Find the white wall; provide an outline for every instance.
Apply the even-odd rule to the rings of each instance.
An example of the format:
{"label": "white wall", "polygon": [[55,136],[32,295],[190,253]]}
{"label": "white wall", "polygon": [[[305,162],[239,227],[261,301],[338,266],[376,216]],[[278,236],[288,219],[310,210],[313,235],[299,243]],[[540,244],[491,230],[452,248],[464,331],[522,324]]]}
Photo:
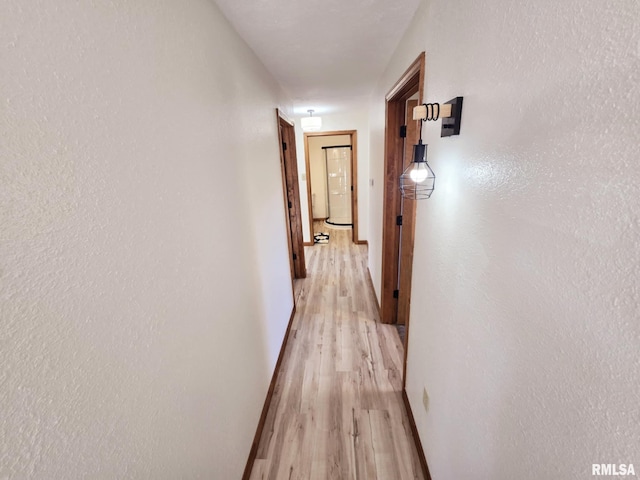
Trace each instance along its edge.
{"label": "white wall", "polygon": [[[608,3],[545,0],[518,4],[505,0],[435,2],[423,3],[379,84],[371,108],[371,175],[376,182],[371,195],[370,264],[378,293],[380,281],[384,108],[384,95],[423,49],[427,51],[426,100],[441,101],[464,95],[461,135],[440,139],[440,122],[429,122],[424,131],[437,181],[434,196],[418,205],[408,365],[407,390],[434,480],[563,479],[591,478],[591,463],[633,463],[637,474],[640,469],[640,199],[638,150],[640,143],[640,4],[634,0],[621,0]],[[422,400],[424,386],[431,400],[426,413]]]}
{"label": "white wall", "polygon": [[[369,124],[368,106],[356,104],[351,106],[348,112],[344,112],[329,114],[322,114],[322,131],[357,130],[357,156],[358,206],[358,230],[359,240],[368,240],[369,224]],[[304,151],[304,133],[301,127],[299,117],[295,120],[296,132],[296,149],[298,164],[298,170],[303,229],[303,237],[305,242],[311,242],[309,227],[309,212],[307,195],[306,174],[306,169]]]}
{"label": "white wall", "polygon": [[0,479],[241,478],[292,305],[275,113],[276,106],[290,110],[274,81],[210,1],[164,2],[155,0],[95,2],[9,0],[0,4],[0,45],[2,61],[0,128]]}

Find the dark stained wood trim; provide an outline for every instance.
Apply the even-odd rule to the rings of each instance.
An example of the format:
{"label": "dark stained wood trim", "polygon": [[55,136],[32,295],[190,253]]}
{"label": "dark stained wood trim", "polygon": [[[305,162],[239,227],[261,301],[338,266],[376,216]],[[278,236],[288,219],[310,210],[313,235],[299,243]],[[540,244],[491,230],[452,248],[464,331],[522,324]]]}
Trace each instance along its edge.
{"label": "dark stained wood trim", "polygon": [[[283,178],[284,197],[290,260],[292,272],[292,283],[294,278],[306,278],[306,264],[305,260],[299,188],[294,125],[281,116],[281,112],[276,108],[276,114],[278,123],[279,147],[280,151],[281,167]],[[282,151],[283,142],[287,143],[287,152]]]}
{"label": "dark stained wood trim", "polygon": [[397,299],[392,295],[398,284],[398,270],[399,232],[396,223],[396,218],[400,211],[400,194],[398,190],[398,179],[402,172],[397,159],[402,154],[403,142],[398,133],[399,126],[403,124],[404,114],[404,102],[398,101],[386,101],[385,149],[385,171],[383,201],[383,223],[381,287],[381,322],[390,324],[397,323]]}
{"label": "dark stained wood trim", "polygon": [[290,214],[294,245],[294,251],[296,255],[294,262],[296,274],[296,278],[306,278],[306,265],[304,249],[304,243],[302,227],[301,204],[300,200],[296,142],[295,137],[295,128],[292,124],[285,127],[288,147],[287,152],[288,161],[287,168],[289,185],[290,199],[292,202],[292,208],[290,208]]}
{"label": "dark stained wood trim", "polygon": [[307,137],[330,136],[346,135],[350,135],[352,133],[357,131],[355,130],[339,130],[335,131],[331,131],[311,132],[306,132],[303,134]]}
{"label": "dark stained wood trim", "polygon": [[352,215],[352,221],[353,225],[352,230],[352,241],[358,244],[359,238],[359,233],[358,228],[359,224],[358,217],[358,185],[357,178],[358,164],[357,131],[354,130],[351,135],[352,159],[352,166],[351,171],[352,181],[351,179],[352,187],[351,201]]}
{"label": "dark stained wood trim", "polygon": [[293,321],[296,311],[296,305],[294,304],[279,354],[268,390],[252,445],[242,478],[242,480],[249,480],[258,449],[259,444],[262,434],[278,377],[289,337]]}
{"label": "dark stained wood trim", "polygon": [[420,101],[423,97],[423,92],[424,82],[417,82],[415,77],[416,73],[420,73],[420,79],[424,81],[425,52],[422,52],[403,74],[400,78],[387,94],[385,98],[388,101],[405,97],[407,98],[411,96],[410,91],[414,91],[417,83],[420,93]]}
{"label": "dark stained wood trim", "polygon": [[357,171],[358,164],[357,149],[357,130],[345,130],[341,131],[304,132],[304,142],[305,160],[307,180],[307,193],[309,213],[309,224],[311,237],[313,237],[313,218],[311,200],[312,197],[311,192],[310,169],[309,150],[308,138],[313,137],[326,136],[349,135],[352,149],[352,164],[351,173],[353,190],[351,195],[352,217],[353,226],[352,231],[352,241],[357,244],[359,243],[358,218],[358,194]]}
{"label": "dark stained wood trim", "polygon": [[283,111],[277,108],[276,108],[279,118],[281,119],[292,127],[296,128],[295,127],[295,122],[290,119],[289,118]]}
{"label": "dark stained wood trim", "polygon": [[356,242],[355,243],[359,245],[364,245],[368,246],[368,241],[366,240],[359,240]]}
{"label": "dark stained wood trim", "polygon": [[305,168],[306,174],[307,199],[309,224],[310,240],[313,244],[314,227],[313,226],[312,196],[311,188],[310,165],[309,147],[308,138],[309,134],[305,132],[303,136],[304,140]]}
{"label": "dark stained wood trim", "polygon": [[314,242],[304,242],[303,245],[306,246],[314,246]]}
{"label": "dark stained wood trim", "polygon": [[276,115],[278,135],[278,144],[282,179],[283,193],[283,197],[285,204],[285,221],[290,270],[292,295],[295,303],[294,283],[295,271],[293,260],[293,251],[291,230],[291,226],[288,211],[288,205],[287,176],[285,166],[285,161],[281,145],[283,140],[281,122],[283,120],[281,116],[278,108],[276,108]]}
{"label": "dark stained wood trim", "polygon": [[[411,291],[413,260],[413,254],[415,238],[415,227],[417,200],[402,199],[402,205],[401,214],[403,218],[402,235],[400,249],[401,254],[400,263],[401,271],[399,277],[400,281],[399,288],[399,297],[397,301],[397,313],[396,322],[401,325],[406,325],[409,321],[411,297]],[[407,140],[405,143],[403,171],[411,163],[413,154],[413,145],[416,143],[419,136],[419,122],[412,120],[412,113],[413,107],[418,105],[418,100],[406,100],[406,113],[405,122],[407,134]]]}
{"label": "dark stained wood trim", "polygon": [[409,421],[410,426],[417,450],[422,469],[426,480],[431,480],[430,474],[424,451],[419,435],[408,397],[405,389],[403,388],[402,392],[402,396],[403,400],[406,410]]}
{"label": "dark stained wood trim", "polygon": [[[381,322],[386,323],[396,323],[397,317],[397,305],[398,299],[393,298],[393,291],[397,288],[398,278],[398,266],[399,234],[395,219],[400,212],[400,196],[398,180],[402,172],[402,164],[398,160],[402,158],[403,148],[403,142],[396,129],[405,122],[405,101],[418,91],[419,97],[419,103],[422,103],[424,83],[425,55],[423,51],[396,83],[386,97],[385,152],[385,180],[383,206],[382,270],[381,291]],[[407,138],[408,142],[415,140]]]}
{"label": "dark stained wood trim", "polygon": [[[426,53],[422,52],[394,85],[386,96],[385,125],[385,170],[383,208],[382,267],[381,278],[381,320],[384,324],[397,322],[398,300],[392,296],[398,284],[398,253],[400,244],[399,233],[396,223],[396,217],[401,211],[400,193],[398,184],[402,169],[403,142],[400,138],[397,130],[405,121],[406,100],[418,92],[418,104],[423,103],[425,78]],[[407,233],[411,240],[403,245],[405,259],[413,259],[415,231],[415,221],[411,221],[409,227],[413,230]],[[403,390],[406,386],[407,354],[410,329],[409,317],[405,323],[406,330],[403,369]],[[400,270],[400,283],[410,290],[412,268],[405,268]],[[403,295],[401,301],[410,302],[409,295]],[[415,139],[407,137],[407,141],[418,143],[417,135]],[[415,219],[415,208],[411,215]],[[410,306],[405,305],[407,313]]]}

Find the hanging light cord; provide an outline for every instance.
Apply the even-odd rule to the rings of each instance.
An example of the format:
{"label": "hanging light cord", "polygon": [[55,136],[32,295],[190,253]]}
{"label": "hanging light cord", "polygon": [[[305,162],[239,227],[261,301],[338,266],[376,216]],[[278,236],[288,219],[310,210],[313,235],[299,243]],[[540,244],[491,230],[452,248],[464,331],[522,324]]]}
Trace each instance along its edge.
{"label": "hanging light cord", "polygon": [[426,118],[420,118],[419,140],[419,144],[422,144],[422,127],[424,121],[436,121],[439,119],[440,111],[440,103],[426,103],[422,105],[426,108]]}

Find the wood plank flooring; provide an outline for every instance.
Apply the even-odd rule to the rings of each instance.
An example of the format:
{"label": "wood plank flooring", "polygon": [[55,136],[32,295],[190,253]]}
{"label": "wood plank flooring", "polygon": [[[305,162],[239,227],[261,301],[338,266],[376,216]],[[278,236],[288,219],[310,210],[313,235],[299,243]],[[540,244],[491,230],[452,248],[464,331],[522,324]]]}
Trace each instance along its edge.
{"label": "wood plank flooring", "polygon": [[403,351],[398,334],[393,326],[379,323],[375,300],[367,282],[366,247],[351,243],[350,230],[328,230],[323,226],[320,230],[330,232],[330,243],[306,248],[308,277],[296,282],[297,310],[253,467],[250,479],[289,480],[383,480],[424,479],[409,422],[401,396]]}

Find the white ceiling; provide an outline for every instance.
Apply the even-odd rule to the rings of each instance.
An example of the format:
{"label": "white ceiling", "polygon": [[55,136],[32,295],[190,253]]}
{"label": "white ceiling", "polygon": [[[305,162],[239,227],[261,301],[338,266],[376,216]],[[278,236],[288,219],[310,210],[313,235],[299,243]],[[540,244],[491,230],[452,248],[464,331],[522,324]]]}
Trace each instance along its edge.
{"label": "white ceiling", "polygon": [[225,15],[294,101],[295,114],[306,114],[307,108],[313,108],[319,114],[340,110],[346,105],[368,97],[398,44],[421,0],[214,0]]}

